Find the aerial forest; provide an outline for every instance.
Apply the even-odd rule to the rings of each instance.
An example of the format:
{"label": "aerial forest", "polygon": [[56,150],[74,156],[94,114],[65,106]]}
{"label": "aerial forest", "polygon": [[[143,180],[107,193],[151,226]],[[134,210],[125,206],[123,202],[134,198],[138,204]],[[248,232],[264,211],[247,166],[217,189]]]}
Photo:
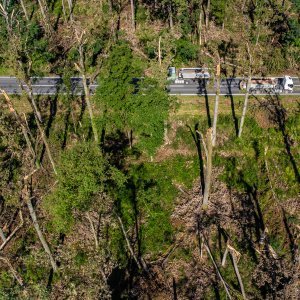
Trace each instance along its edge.
{"label": "aerial forest", "polygon": [[[300,0],[0,0],[0,299],[88,299],[250,299],[295,300],[300,298],[300,54]],[[205,83],[205,93],[192,95],[172,92],[167,72],[170,67],[182,68],[205,67],[210,77]],[[289,75],[294,81],[294,93],[253,93],[249,87],[253,78],[284,78]],[[243,80],[247,88],[240,92],[224,91],[224,85]],[[175,87],[188,90],[188,85],[174,82]],[[55,92],[49,80],[56,80]],[[7,82],[14,79],[16,88]]]}

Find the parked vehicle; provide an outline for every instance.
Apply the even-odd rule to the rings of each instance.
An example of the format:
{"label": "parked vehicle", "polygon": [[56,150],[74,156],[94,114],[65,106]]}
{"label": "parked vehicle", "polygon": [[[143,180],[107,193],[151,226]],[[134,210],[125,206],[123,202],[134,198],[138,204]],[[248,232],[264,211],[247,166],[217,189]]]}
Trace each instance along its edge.
{"label": "parked vehicle", "polygon": [[[293,91],[294,83],[293,85],[293,80],[290,76],[286,75],[286,76],[278,78],[252,78],[250,83],[249,92],[252,93],[292,93]],[[247,80],[242,80],[239,85],[241,90],[246,90],[247,88]]]}

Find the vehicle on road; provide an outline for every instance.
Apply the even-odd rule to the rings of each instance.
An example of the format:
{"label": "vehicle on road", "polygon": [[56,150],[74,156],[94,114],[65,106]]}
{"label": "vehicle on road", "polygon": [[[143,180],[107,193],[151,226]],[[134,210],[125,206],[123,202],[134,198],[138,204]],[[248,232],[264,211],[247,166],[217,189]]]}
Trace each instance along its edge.
{"label": "vehicle on road", "polygon": [[[252,78],[250,83],[249,92],[252,93],[292,93],[293,91],[294,83],[293,85],[293,80],[290,76],[286,75],[286,76],[278,78]],[[247,88],[247,84],[248,84],[247,80],[241,80],[239,86],[241,90],[246,90]]]}
{"label": "vehicle on road", "polygon": [[175,84],[176,83],[186,84],[198,82],[202,80],[207,80],[211,77],[210,76],[208,68],[202,68],[198,67],[194,68],[180,68],[178,71],[178,75],[175,67],[169,67],[168,72],[168,80],[173,80]]}

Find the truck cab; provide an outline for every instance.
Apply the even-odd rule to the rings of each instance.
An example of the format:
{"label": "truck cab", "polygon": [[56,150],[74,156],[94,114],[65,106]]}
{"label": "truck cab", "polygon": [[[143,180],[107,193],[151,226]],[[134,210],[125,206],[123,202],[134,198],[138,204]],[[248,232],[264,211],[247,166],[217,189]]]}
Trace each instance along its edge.
{"label": "truck cab", "polygon": [[294,83],[293,85],[293,80],[289,75],[288,77],[287,75],[283,77],[282,82],[283,89],[285,92],[289,92],[292,93],[293,91]]}

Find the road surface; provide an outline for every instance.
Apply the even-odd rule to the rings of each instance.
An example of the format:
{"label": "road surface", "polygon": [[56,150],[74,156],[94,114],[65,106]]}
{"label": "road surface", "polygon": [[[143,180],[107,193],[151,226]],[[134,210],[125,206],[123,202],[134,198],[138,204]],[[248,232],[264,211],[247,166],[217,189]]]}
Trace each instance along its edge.
{"label": "road surface", "polygon": [[[40,78],[32,78],[31,81],[33,93],[36,95],[55,95],[58,93],[66,93],[67,90],[60,77],[44,77]],[[209,84],[206,90],[197,83],[191,84],[170,84],[168,88],[170,95],[215,95],[215,87]],[[222,79],[221,84],[221,95],[244,95],[244,92],[239,89],[239,83],[242,78],[229,78],[227,79]],[[21,94],[22,90],[19,81],[14,77],[0,77],[0,88],[4,90],[9,94]],[[71,93],[77,95],[81,95],[83,92],[82,78],[78,77],[73,77],[71,80]],[[293,77],[294,85],[294,90],[293,95],[300,95],[300,81],[298,77]],[[90,85],[92,93],[97,89],[97,83]]]}

